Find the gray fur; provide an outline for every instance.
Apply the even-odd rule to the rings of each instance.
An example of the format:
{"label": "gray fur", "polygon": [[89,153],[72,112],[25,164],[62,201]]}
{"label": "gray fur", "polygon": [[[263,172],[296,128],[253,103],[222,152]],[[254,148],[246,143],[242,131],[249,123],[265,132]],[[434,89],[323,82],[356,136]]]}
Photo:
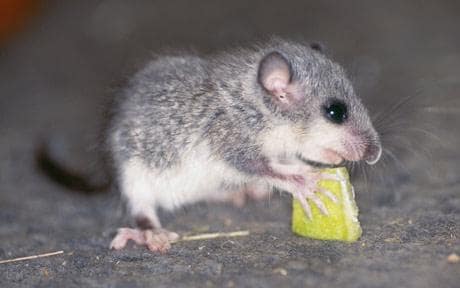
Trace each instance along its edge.
{"label": "gray fur", "polygon": [[[153,60],[132,78],[116,108],[110,132],[111,136],[109,145],[116,163],[137,156],[144,160],[152,167],[163,169],[179,164],[181,160],[181,152],[190,145],[196,135],[208,141],[215,157],[224,160],[230,165],[242,172],[250,174],[265,173],[267,168],[265,156],[261,154],[261,143],[257,143],[257,135],[276,121],[287,121],[308,125],[312,117],[321,114],[321,107],[326,100],[332,98],[341,99],[348,105],[351,125],[364,129],[369,125],[369,117],[356,95],[342,68],[306,43],[296,43],[277,38],[250,47],[235,49],[222,53],[201,57],[195,55],[163,56]],[[302,103],[293,109],[285,111],[279,109],[257,80],[258,65],[263,57],[273,51],[279,51],[290,63],[293,75],[291,79],[309,92]]]}

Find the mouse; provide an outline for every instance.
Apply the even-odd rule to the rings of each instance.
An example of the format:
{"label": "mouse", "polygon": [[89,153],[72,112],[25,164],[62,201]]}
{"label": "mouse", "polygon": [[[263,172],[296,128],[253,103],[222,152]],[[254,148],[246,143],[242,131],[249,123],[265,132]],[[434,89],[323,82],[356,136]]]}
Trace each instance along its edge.
{"label": "mouse", "polygon": [[288,193],[299,200],[308,217],[312,217],[310,203],[317,206],[325,215],[329,212],[318,196],[321,193],[335,201],[334,194],[317,188],[318,181],[325,179],[344,180],[321,172],[322,168],[339,166],[346,162],[364,161],[373,166],[382,155],[382,144],[366,109],[343,68],[324,53],[321,45],[275,37],[271,39],[204,55],[196,53],[165,54],[157,55],[132,76],[114,101],[111,118],[105,134],[105,146],[110,156],[113,169],[113,181],[126,203],[133,226],[119,228],[110,245],[110,249],[123,249],[130,240],[155,252],[166,252],[180,235],[163,227],[158,215],[159,208],[170,211],[198,202],[215,202],[228,201],[240,206],[246,197],[264,199],[275,189]]}

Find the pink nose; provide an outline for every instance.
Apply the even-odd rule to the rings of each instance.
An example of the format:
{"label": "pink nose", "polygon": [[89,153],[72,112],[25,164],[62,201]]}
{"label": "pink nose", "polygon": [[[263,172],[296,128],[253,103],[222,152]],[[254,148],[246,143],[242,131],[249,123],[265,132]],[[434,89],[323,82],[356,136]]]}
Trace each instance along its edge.
{"label": "pink nose", "polygon": [[376,163],[377,163],[381,156],[382,152],[382,148],[380,144],[378,143],[372,143],[367,146],[365,154],[363,158],[368,164],[372,165]]}

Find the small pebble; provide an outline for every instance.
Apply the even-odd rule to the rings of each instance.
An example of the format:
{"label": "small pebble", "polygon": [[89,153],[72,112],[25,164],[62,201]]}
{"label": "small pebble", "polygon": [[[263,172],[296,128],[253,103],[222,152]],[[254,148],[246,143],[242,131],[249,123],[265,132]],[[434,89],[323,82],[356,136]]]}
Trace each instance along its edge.
{"label": "small pebble", "polygon": [[454,253],[450,254],[447,258],[447,262],[450,263],[454,264],[455,263],[459,263],[460,261],[460,256],[458,254]]}
{"label": "small pebble", "polygon": [[224,225],[228,227],[229,225],[230,227],[233,223],[232,219],[228,218],[227,218],[225,219],[224,220]]}
{"label": "small pebble", "polygon": [[287,270],[283,268],[277,268],[273,270],[274,275],[275,274],[279,274],[283,276],[287,276],[288,274]]}

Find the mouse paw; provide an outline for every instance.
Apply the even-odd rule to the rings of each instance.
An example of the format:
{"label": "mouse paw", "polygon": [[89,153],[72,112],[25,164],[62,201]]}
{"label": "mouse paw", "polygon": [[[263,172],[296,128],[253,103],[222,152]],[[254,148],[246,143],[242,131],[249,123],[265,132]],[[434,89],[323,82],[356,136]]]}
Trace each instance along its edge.
{"label": "mouse paw", "polygon": [[119,228],[116,235],[111,242],[110,247],[110,249],[119,250],[124,248],[129,240],[131,240],[135,242],[135,243],[139,245],[143,245],[145,242],[144,237],[141,230],[129,228]]}
{"label": "mouse paw", "polygon": [[159,252],[163,253],[167,251],[171,248],[171,243],[179,238],[179,234],[163,229],[152,229],[148,230],[144,231],[145,244],[148,249],[153,252]]}
{"label": "mouse paw", "polygon": [[312,219],[312,213],[310,205],[307,200],[311,200],[319,209],[323,214],[328,215],[328,211],[326,207],[317,194],[320,193],[331,199],[335,204],[338,201],[334,194],[328,190],[318,187],[318,182],[322,180],[329,180],[344,181],[344,179],[337,178],[339,176],[315,172],[311,172],[307,174],[307,177],[303,179],[304,181],[302,187],[296,189],[293,195],[301,204],[305,212],[310,219]]}
{"label": "mouse paw", "polygon": [[144,230],[128,228],[121,228],[117,230],[117,234],[112,241],[110,245],[110,249],[119,250],[124,248],[128,242],[130,240],[134,241],[137,245],[146,246],[150,251],[161,252],[163,253],[170,249],[172,241],[176,240],[180,237],[177,233],[171,232],[164,229],[152,229]]}

